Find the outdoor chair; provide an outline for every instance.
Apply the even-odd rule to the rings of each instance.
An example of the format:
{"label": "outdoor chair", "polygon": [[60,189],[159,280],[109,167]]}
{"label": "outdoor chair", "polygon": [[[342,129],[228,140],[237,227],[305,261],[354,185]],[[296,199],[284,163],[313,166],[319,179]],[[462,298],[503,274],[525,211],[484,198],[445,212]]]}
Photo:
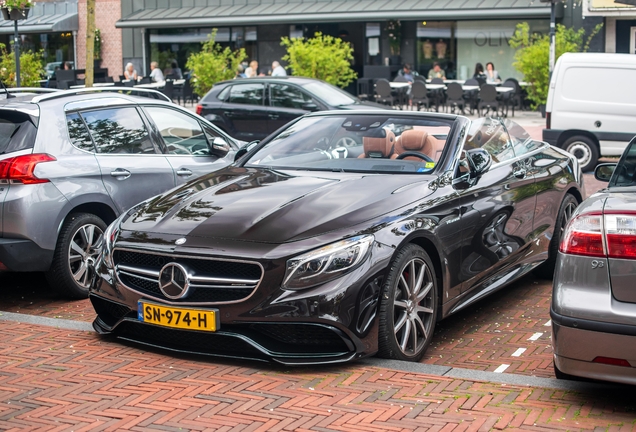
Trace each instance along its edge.
{"label": "outdoor chair", "polygon": [[441,78],[432,78],[431,80],[431,84],[444,84],[444,80]]}
{"label": "outdoor chair", "polygon": [[148,84],[152,83],[151,78],[149,77],[142,77],[140,81],[139,80],[139,84]]}
{"label": "outdoor chair", "polygon": [[484,84],[479,91],[479,98],[478,109],[481,116],[481,110],[484,109],[484,116],[491,110],[496,113],[499,108],[499,102],[497,98],[497,93],[496,88],[492,85],[488,84]]}
{"label": "outdoor chair", "polygon": [[514,115],[514,109],[516,106],[520,110],[524,110],[524,102],[523,91],[517,79],[513,78],[507,78],[503,84],[503,86],[508,86],[513,85],[515,89],[514,93],[511,96],[511,105],[513,108],[513,117]]}
{"label": "outdoor chair", "polygon": [[421,106],[425,106],[428,110],[430,107],[431,101],[428,96],[428,91],[424,82],[417,80],[419,81],[415,81],[411,87],[410,100],[411,98],[412,103],[417,109],[419,111]]}
{"label": "outdoor chair", "polygon": [[128,80],[123,83],[125,87],[134,87],[135,83],[136,84],[135,80]]}
{"label": "outdoor chair", "polygon": [[421,81],[425,83],[426,83],[426,78],[421,75],[415,75],[414,77],[414,81]]}
{"label": "outdoor chair", "polygon": [[461,113],[464,114],[464,110],[466,102],[464,98],[464,93],[461,85],[457,83],[450,83],[447,85],[446,96],[446,105],[448,108],[449,112],[455,112],[456,108],[457,110],[461,109]]}
{"label": "outdoor chair", "polygon": [[167,80],[169,81],[166,81],[164,86],[161,90],[162,93],[166,96],[172,100],[173,96],[174,84],[172,80]]}
{"label": "outdoor chair", "polygon": [[396,99],[393,95],[390,85],[389,81],[385,79],[378,79],[375,84],[375,93],[376,101],[382,104],[389,105],[392,107],[395,105]]}
{"label": "outdoor chair", "polygon": [[501,86],[503,88],[512,88],[513,90],[507,93],[503,93],[501,99],[504,104],[506,116],[509,108],[513,109],[512,110],[512,115],[514,118],[514,111],[517,104],[521,109],[521,100],[519,96],[518,98],[517,90],[516,86],[514,82],[507,79]]}
{"label": "outdoor chair", "polygon": [[[468,104],[471,114],[477,109],[478,99],[478,90],[473,91],[469,91],[465,92],[464,98],[465,98]],[[469,78],[471,79],[466,80],[464,84],[466,86],[475,86],[480,87],[480,83],[474,78]]]}

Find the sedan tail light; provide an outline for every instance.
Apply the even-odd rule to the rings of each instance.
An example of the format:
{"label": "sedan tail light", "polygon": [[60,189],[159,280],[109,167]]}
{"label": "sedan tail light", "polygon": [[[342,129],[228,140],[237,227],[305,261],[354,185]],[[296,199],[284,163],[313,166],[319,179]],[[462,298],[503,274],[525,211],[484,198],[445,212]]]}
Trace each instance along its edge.
{"label": "sedan tail light", "polygon": [[559,249],[561,253],[595,257],[629,259],[636,259],[636,214],[619,214],[611,213],[602,215],[598,213],[588,213],[579,215],[570,221],[567,226]]}
{"label": "sedan tail light", "polygon": [[47,154],[36,154],[38,153],[8,158],[0,161],[0,180],[7,180],[12,183],[31,184],[45,183],[50,181],[47,179],[39,178],[33,174],[37,164],[44,162],[56,161],[56,158]]}

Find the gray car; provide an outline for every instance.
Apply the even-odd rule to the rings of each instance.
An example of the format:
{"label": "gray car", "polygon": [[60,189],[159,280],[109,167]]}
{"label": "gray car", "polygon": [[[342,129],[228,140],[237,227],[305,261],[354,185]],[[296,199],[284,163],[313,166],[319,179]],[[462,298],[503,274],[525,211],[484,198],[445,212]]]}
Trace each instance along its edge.
{"label": "gray car", "polygon": [[0,100],[0,271],[45,271],[50,284],[61,293],[72,298],[87,297],[89,281],[89,267],[97,254],[95,250],[107,225],[120,214],[139,202],[229,164],[240,143],[225,134],[206,120],[170,102],[115,93],[93,93],[86,91],[63,91],[40,95],[28,95]]}
{"label": "gray car", "polygon": [[558,378],[582,377],[636,385],[636,137],[630,143],[617,164],[603,164],[596,167],[595,175],[598,180],[609,181],[608,187],[586,199],[573,214],[571,220],[565,228],[557,259],[551,310],[555,373]]}

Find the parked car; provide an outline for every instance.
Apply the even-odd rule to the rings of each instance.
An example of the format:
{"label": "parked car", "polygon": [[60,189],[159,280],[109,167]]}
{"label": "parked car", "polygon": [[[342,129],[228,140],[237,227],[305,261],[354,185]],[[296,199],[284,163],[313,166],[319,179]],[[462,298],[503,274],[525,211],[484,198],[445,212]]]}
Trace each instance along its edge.
{"label": "parked car", "polygon": [[97,254],[96,248],[105,227],[120,214],[139,202],[230,163],[238,146],[237,142],[200,117],[171,103],[149,98],[139,98],[121,94],[86,90],[58,91],[41,95],[29,94],[0,101],[0,271],[45,271],[50,284],[61,293],[73,298],[87,298],[89,282],[88,264],[92,263]]}
{"label": "parked car", "polygon": [[636,137],[630,143],[617,164],[602,164],[596,167],[595,175],[598,180],[609,181],[608,187],[585,200],[573,215],[565,230],[559,252],[554,280],[551,310],[555,375],[559,378],[582,377],[636,385],[636,290],[633,285],[636,280]]}
{"label": "parked car", "polygon": [[302,115],[315,111],[342,109],[353,110],[365,109],[374,110],[383,109],[387,107],[371,102],[365,102],[326,82],[310,78],[287,76],[289,77],[269,77],[231,80],[215,84],[211,91],[206,94],[197,106],[196,112],[213,123],[233,137],[246,141],[260,140]]}
{"label": "parked car", "polygon": [[396,111],[333,111],[307,115],[250,149],[240,149],[237,163],[132,207],[107,228],[90,298],[98,315],[93,326],[98,332],[172,350],[244,358],[266,359],[290,365],[341,362],[376,353],[389,358],[418,361],[431,341],[436,321],[463,309],[545,263],[543,271],[551,274],[561,233],[560,228],[570,208],[581,200],[581,175],[572,155],[532,138],[516,123],[487,118],[471,121],[462,116]]}
{"label": "parked car", "polygon": [[543,132],[543,139],[551,144],[564,148],[576,156],[583,171],[593,170],[597,163],[599,156],[620,156],[628,143],[636,134],[636,103],[632,96],[636,91],[636,56],[623,54],[589,53],[566,53],[559,58],[555,67],[550,84],[546,108],[547,125]]}

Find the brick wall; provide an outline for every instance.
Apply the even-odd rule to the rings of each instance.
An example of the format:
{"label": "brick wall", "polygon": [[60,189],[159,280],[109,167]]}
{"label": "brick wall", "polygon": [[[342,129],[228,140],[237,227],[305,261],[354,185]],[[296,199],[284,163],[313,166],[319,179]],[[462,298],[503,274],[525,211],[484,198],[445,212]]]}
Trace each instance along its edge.
{"label": "brick wall", "polygon": [[[95,12],[96,22],[96,27],[100,30],[102,37],[102,46],[101,51],[102,63],[102,67],[108,68],[110,74],[117,81],[119,75],[123,75],[122,54],[122,31],[116,28],[115,24],[121,17],[121,8],[119,0],[96,0],[96,8]],[[77,37],[77,47],[78,63],[77,68],[81,69],[86,67],[86,0],[80,0],[78,5],[79,25],[79,29]]]}

